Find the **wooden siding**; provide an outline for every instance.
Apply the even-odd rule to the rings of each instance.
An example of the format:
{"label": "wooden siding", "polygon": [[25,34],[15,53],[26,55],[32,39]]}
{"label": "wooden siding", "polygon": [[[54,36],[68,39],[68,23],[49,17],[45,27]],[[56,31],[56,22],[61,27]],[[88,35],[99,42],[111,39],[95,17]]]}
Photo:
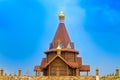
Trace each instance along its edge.
{"label": "wooden siding", "polygon": [[67,75],[67,64],[64,63],[60,58],[56,58],[50,65],[50,74],[54,76],[56,75],[57,69],[59,69],[59,72],[61,76],[63,76]]}
{"label": "wooden siding", "polygon": [[66,59],[65,58],[65,52],[62,52],[61,54],[62,58]]}
{"label": "wooden siding", "polygon": [[66,53],[65,56],[66,60],[70,62],[75,62],[75,55],[74,54],[76,53],[71,53],[73,52],[69,53]]}
{"label": "wooden siding", "polygon": [[51,60],[56,54],[57,53],[51,53],[47,54],[47,59],[48,61],[47,62]]}

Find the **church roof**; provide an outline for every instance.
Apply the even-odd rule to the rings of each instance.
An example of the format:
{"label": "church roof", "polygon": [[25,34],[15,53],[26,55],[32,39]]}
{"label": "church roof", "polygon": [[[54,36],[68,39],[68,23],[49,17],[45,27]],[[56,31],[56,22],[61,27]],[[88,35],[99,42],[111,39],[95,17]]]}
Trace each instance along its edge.
{"label": "church roof", "polygon": [[34,71],[40,70],[40,66],[35,66],[34,69]]}
{"label": "church roof", "polygon": [[84,72],[89,71],[90,71],[90,65],[82,65],[80,69],[80,71],[86,71]]}
{"label": "church roof", "polygon": [[43,58],[41,63],[40,68],[43,68],[47,62],[47,58]]}
{"label": "church roof", "polygon": [[41,65],[38,65],[34,67],[34,71],[36,71],[43,68],[47,62],[47,58],[42,58],[42,60]]}
{"label": "church roof", "polygon": [[82,65],[82,58],[79,57],[79,59],[78,57],[76,62],[68,62],[69,65],[76,68],[80,68]]}
{"label": "church roof", "polygon": [[67,49],[68,44],[71,42],[69,36],[65,27],[65,24],[63,23],[59,23],[59,25],[54,38],[52,42],[52,43],[54,46],[54,48],[57,48],[58,44],[58,40],[60,40],[62,43],[65,49],[66,47]]}

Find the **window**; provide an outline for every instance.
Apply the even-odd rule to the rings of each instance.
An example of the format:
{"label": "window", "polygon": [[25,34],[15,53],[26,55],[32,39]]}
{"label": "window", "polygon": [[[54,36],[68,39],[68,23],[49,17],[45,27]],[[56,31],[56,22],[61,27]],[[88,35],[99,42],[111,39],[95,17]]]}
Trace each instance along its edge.
{"label": "window", "polygon": [[53,49],[54,48],[54,44],[51,44],[50,49]]}
{"label": "window", "polygon": [[60,47],[63,48],[64,48],[62,41],[60,41]]}

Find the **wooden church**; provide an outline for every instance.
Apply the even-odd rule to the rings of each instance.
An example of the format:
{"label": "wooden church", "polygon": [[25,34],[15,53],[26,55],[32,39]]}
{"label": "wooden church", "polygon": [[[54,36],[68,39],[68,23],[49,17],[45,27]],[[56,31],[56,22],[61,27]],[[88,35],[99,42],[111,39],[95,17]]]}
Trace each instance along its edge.
{"label": "wooden church", "polygon": [[74,43],[70,40],[69,36],[65,27],[64,21],[65,17],[64,13],[61,11],[59,15],[59,20],[60,20],[57,31],[56,32],[55,36],[53,40],[50,44],[49,50],[45,51],[46,57],[47,58],[43,58],[41,64],[39,66],[35,66],[34,69],[35,72],[36,70],[36,75],[39,75],[41,71],[42,73],[43,71],[43,75],[46,76],[57,76],[55,75],[64,76],[79,76],[80,74],[80,72],[89,72],[90,70],[90,66],[88,65],[83,65],[82,63],[82,59],[81,57],[77,57],[77,56],[79,53],[74,47]]}

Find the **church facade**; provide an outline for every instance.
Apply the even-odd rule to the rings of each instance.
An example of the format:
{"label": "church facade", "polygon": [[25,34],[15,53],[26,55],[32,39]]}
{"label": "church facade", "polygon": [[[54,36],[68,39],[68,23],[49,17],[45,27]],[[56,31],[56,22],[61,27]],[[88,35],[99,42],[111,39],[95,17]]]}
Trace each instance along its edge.
{"label": "church facade", "polygon": [[43,75],[46,76],[54,76],[58,75],[63,76],[79,76],[80,74],[80,72],[89,72],[90,70],[90,65],[83,65],[82,63],[82,59],[81,57],[77,57],[77,56],[79,53],[74,47],[74,43],[72,42],[71,41],[67,32],[64,22],[65,16],[63,12],[61,11],[59,15],[59,19],[60,21],[58,27],[58,28],[52,42],[50,44],[49,50],[45,51],[46,57],[47,58],[43,58],[40,65],[34,67],[34,71],[36,71],[36,75],[39,75],[41,71],[42,73],[43,71]]}

